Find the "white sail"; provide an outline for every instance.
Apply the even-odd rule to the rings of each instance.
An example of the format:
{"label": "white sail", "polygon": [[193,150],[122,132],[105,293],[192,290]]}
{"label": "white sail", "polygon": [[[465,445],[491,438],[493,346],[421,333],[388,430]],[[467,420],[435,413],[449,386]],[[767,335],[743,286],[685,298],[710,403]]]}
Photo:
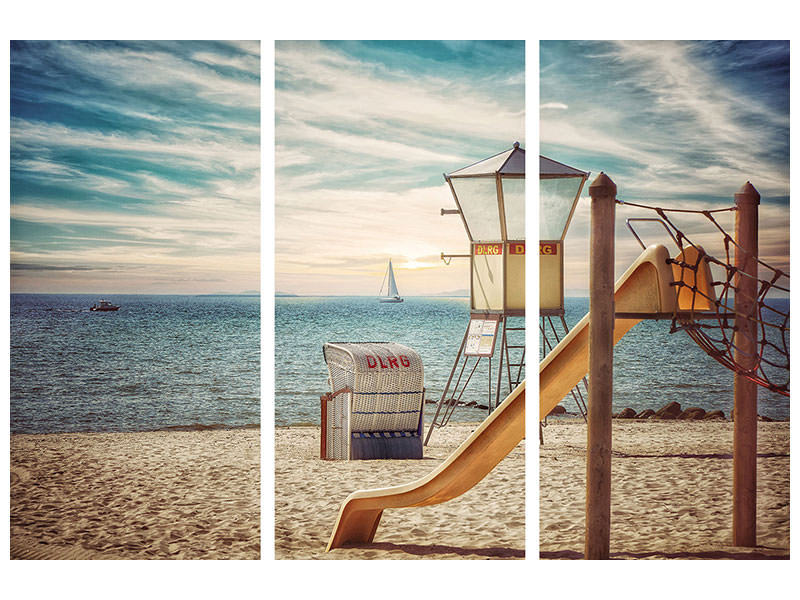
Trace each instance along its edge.
{"label": "white sail", "polygon": [[388,268],[389,282],[387,296],[394,297],[399,295],[393,271],[391,260],[390,259]]}
{"label": "white sail", "polygon": [[[399,303],[404,301],[399,295],[393,271],[392,263],[390,258],[386,274],[383,279],[385,283],[388,275],[388,283],[386,293],[385,295],[379,295],[378,300],[379,302],[388,303]],[[383,284],[382,284],[380,293],[382,294],[383,290]]]}

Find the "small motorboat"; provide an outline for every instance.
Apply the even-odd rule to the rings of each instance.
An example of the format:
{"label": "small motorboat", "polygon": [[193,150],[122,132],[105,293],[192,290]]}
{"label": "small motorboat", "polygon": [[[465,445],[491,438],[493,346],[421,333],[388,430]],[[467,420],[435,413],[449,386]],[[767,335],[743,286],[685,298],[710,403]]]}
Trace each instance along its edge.
{"label": "small motorboat", "polygon": [[110,302],[105,300],[100,300],[99,303],[95,304],[91,307],[90,306],[90,311],[117,311],[121,307],[114,305]]}

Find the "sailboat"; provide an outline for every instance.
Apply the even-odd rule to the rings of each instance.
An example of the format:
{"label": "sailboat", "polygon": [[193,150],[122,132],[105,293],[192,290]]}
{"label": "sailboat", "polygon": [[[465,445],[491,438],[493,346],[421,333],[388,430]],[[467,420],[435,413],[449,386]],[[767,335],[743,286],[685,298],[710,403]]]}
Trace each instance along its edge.
{"label": "sailboat", "polygon": [[[384,282],[385,284],[388,274],[388,285],[386,295],[379,295],[378,301],[382,303],[398,303],[403,302],[403,298],[400,297],[397,287],[393,271],[391,259],[390,258],[388,265],[387,273],[384,277]],[[383,290],[383,282],[379,293],[382,294]]]}

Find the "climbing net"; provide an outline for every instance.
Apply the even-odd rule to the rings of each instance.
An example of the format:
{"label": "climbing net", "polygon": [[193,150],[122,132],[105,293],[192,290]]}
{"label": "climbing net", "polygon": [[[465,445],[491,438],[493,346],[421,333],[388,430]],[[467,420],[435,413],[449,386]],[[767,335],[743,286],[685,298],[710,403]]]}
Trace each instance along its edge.
{"label": "climbing net", "polygon": [[[683,330],[710,356],[729,369],[772,391],[789,397],[789,275],[756,258],[758,276],[751,275],[736,267],[735,254],[744,250],[716,219],[714,214],[738,210],[734,207],[711,210],[667,209],[617,200],[618,204],[653,211],[660,218],[640,220],[660,220],[678,246],[679,254],[669,260],[676,275],[673,285],[678,286],[677,293],[682,294],[684,289],[691,295],[690,309],[686,310],[684,301],[680,310],[677,305],[672,316],[670,333]],[[686,236],[669,216],[677,213],[691,213],[704,216],[723,236],[724,258],[712,256]],[[735,296],[745,278],[756,279],[757,287],[754,312],[749,314],[736,313]],[[701,289],[697,282],[702,279],[701,270],[716,272],[711,281],[711,291]],[[754,326],[744,329],[740,337],[735,336],[737,314],[750,322]],[[781,301],[766,297],[771,293],[785,294],[787,301]],[[691,246],[696,252],[686,252]]]}

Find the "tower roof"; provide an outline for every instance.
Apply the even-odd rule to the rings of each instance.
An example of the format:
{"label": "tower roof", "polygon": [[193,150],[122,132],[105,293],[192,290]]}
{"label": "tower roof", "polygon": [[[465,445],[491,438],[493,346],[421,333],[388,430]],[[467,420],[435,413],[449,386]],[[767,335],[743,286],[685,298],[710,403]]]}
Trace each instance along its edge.
{"label": "tower roof", "polygon": [[512,148],[463,168],[457,170],[450,173],[447,177],[462,177],[493,176],[496,174],[512,176],[525,176],[525,150],[519,147],[519,143],[516,141]]}

